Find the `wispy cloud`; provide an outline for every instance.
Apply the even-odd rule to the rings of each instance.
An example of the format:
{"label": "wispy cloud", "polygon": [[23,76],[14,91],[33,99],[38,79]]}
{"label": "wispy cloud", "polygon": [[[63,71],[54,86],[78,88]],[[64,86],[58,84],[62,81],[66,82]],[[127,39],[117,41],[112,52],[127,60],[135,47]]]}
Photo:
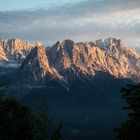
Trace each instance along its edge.
{"label": "wispy cloud", "polygon": [[130,47],[140,46],[140,9],[139,4],[140,6],[140,0],[118,0],[114,1],[110,0],[88,0],[74,4],[69,4],[49,9],[50,10],[41,9],[31,10],[27,10],[4,12],[0,12],[0,37],[19,37],[28,40],[35,41],[40,40],[47,44],[51,44],[58,40],[62,40],[66,38],[70,38],[76,41],[93,41],[98,38],[102,36],[106,36],[107,37],[111,35],[125,40]]}

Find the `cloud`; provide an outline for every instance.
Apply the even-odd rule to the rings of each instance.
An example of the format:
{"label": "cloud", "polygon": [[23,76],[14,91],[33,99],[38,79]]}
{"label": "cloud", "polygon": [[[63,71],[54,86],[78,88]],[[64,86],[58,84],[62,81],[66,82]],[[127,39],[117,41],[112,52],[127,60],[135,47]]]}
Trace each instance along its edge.
{"label": "cloud", "polygon": [[[55,41],[70,38],[76,41],[92,41],[103,36],[107,37],[111,35],[122,39],[126,41],[128,46],[134,47],[140,45],[140,9],[139,4],[140,6],[140,0],[118,0],[114,1],[110,0],[85,0],[75,4],[69,4],[53,8],[48,10],[44,9],[24,10],[18,11],[0,12],[0,37],[19,37],[26,40],[35,41],[39,40],[47,44],[53,44]],[[102,34],[99,37],[98,33]]]}

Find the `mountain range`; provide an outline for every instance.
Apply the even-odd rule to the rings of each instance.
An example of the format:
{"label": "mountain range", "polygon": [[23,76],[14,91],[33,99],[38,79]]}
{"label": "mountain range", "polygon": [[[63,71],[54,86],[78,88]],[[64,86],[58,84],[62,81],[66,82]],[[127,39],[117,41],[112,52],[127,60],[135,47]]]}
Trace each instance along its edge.
{"label": "mountain range", "polygon": [[[129,78],[133,79],[139,77],[140,73],[139,71],[140,67],[140,58],[139,54],[134,50],[136,49],[127,48],[124,42],[120,40],[113,38],[109,38],[107,39],[101,39],[94,42],[82,43],[84,42],[76,43],[72,42],[74,41],[69,40],[65,40],[60,43],[59,41],[54,45],[50,48],[47,49],[40,45],[36,44],[35,45],[27,42],[22,41],[19,39],[12,39],[8,40],[0,39],[0,59],[1,65],[7,64],[23,65],[20,67],[24,67],[25,63],[29,63],[33,64],[35,61],[39,63],[38,67],[42,68],[40,76],[43,78],[47,72],[48,72],[55,77],[59,79],[66,79],[65,74],[67,70],[73,71],[77,75],[81,73],[85,75],[95,76],[95,71],[103,71],[120,78]],[[22,64],[23,60],[27,61]],[[32,61],[35,57],[36,60]],[[34,66],[30,66],[33,68],[34,70]],[[30,53],[30,56],[27,55]]]}
{"label": "mountain range", "polygon": [[[133,48],[127,48],[125,44],[122,40],[111,37],[107,39],[100,39],[93,42],[82,42],[76,43],[73,41],[68,39],[61,42],[57,42],[51,47],[44,48],[40,43],[33,44],[16,39],[5,40],[1,39],[0,42],[0,71],[2,71],[0,78],[0,80],[8,83],[6,94],[9,95],[14,95],[27,104],[34,108],[39,99],[44,100],[49,106],[51,115],[55,117],[56,120],[62,120],[67,128],[68,135],[72,137],[72,139],[89,139],[93,137],[97,140],[109,139],[108,140],[113,139],[114,134],[112,133],[112,129],[119,125],[126,117],[126,113],[122,112],[122,108],[126,103],[122,101],[121,96],[120,89],[129,83],[135,82],[139,82],[140,78],[140,56]],[[103,130],[102,137],[99,133]]]}
{"label": "mountain range", "polygon": [[75,43],[70,40],[65,40],[62,42],[58,42],[50,48],[45,48],[42,46],[37,44],[35,45],[22,41],[18,39],[4,40],[0,40],[0,47],[1,51],[0,58],[1,65],[5,66],[7,65],[16,66],[20,67],[17,74],[17,83],[23,85],[27,85],[42,84],[48,80],[53,79],[57,80],[60,83],[69,86],[69,80],[76,78],[82,79],[81,77],[88,79],[92,79],[95,75],[96,72],[100,71],[105,72],[118,78],[128,78],[138,82],[140,74],[140,57],[138,53],[133,49],[127,48],[124,42],[120,40],[113,38],[109,38],[107,39],[101,39],[94,42],[85,43],[81,42],[79,43]]}

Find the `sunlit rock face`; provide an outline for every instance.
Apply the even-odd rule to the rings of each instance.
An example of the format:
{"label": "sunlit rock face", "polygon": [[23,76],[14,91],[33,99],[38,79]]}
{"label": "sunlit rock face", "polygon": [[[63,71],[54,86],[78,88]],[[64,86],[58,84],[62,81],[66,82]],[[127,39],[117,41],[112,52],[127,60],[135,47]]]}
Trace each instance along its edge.
{"label": "sunlit rock face", "polygon": [[19,39],[13,39],[7,40],[1,39],[0,42],[0,62],[4,64],[6,63],[17,64],[21,64],[23,61],[27,56],[31,50],[35,47],[34,45],[27,42],[22,41]]}
{"label": "sunlit rock face", "polygon": [[118,40],[114,38],[109,38],[104,40],[103,39],[95,41],[95,44],[94,42],[86,43],[74,43],[74,42],[70,40],[66,40],[62,42],[63,43],[58,42],[48,51],[50,64],[58,70],[58,72],[62,73],[62,74],[68,69],[76,70],[75,73],[79,73],[78,72],[82,73],[86,75],[94,76],[96,70],[97,71],[103,71],[108,73],[116,77],[121,78],[127,78],[134,79],[140,76],[140,57],[136,52],[134,49],[127,48],[125,44],[122,40]]}
{"label": "sunlit rock face", "polygon": [[17,79],[16,80],[18,84],[27,85],[41,84],[45,82],[45,80],[50,78],[51,79],[57,79],[61,80],[62,78],[57,72],[55,69],[50,67],[47,55],[46,54],[46,49],[44,47],[40,46],[36,46],[30,53],[27,57],[23,62],[21,66],[18,71],[17,75]]}
{"label": "sunlit rock face", "polygon": [[92,79],[98,71],[105,72],[118,78],[127,78],[131,79],[135,81],[139,81],[140,73],[140,57],[134,49],[127,48],[124,42],[120,40],[113,38],[106,39],[101,39],[94,42],[82,43],[84,42],[76,43],[72,42],[74,41],[69,40],[65,40],[61,42],[58,41],[56,44],[49,48],[43,47],[41,43],[36,43],[35,46],[17,39],[15,40],[1,41],[1,45],[0,50],[1,48],[0,59],[3,61],[9,61],[7,62],[13,61],[21,64],[20,68],[18,69],[17,78],[18,83],[22,85],[31,85],[44,83],[48,80],[56,80],[62,84],[69,85],[69,81],[75,79]]}

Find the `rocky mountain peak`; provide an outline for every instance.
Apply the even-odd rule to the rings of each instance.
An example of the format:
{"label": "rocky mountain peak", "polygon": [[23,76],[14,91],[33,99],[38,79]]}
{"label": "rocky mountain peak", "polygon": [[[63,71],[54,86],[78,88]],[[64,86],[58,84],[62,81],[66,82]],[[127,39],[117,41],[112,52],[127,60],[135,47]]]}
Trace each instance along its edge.
{"label": "rocky mountain peak", "polygon": [[[17,76],[18,80],[16,80],[22,82],[23,86],[25,83],[25,85],[29,84],[31,85],[43,80],[45,75],[46,75],[47,70],[48,72],[51,71],[49,65],[48,59],[45,52],[45,48],[38,46],[36,46],[30,53],[27,57],[23,62],[18,72],[18,78]],[[22,79],[21,81],[19,80]]]}
{"label": "rocky mountain peak", "polygon": [[67,39],[63,41],[62,44],[63,46],[67,47],[71,47],[74,43],[75,42],[69,39]]}
{"label": "rocky mountain peak", "polygon": [[7,63],[16,63],[21,64],[25,58],[26,58],[29,53],[34,47],[34,45],[27,42],[25,42],[17,38],[13,39],[6,40],[2,39],[0,40],[0,44],[1,52],[4,52],[1,54],[4,54],[0,57],[0,61],[3,63],[6,60]]}
{"label": "rocky mountain peak", "polygon": [[49,49],[48,53],[50,60],[51,65],[57,69],[63,69],[61,70],[68,68],[71,64],[72,51],[74,46],[74,42],[70,40],[64,40],[63,42],[59,42],[59,41],[54,45],[53,46],[53,47]]}
{"label": "rocky mountain peak", "polygon": [[40,83],[40,84],[45,82],[46,80],[50,78],[51,79],[57,79],[61,80],[62,78],[59,74],[56,69],[50,66],[47,54],[46,53],[46,48],[45,48],[41,46],[35,46],[35,48],[31,50],[30,54],[27,57],[23,62],[18,72],[18,78],[19,80],[22,79],[21,82],[26,85],[29,84],[29,85],[34,84],[32,85],[36,84]]}
{"label": "rocky mountain peak", "polygon": [[35,46],[42,46],[44,45],[40,42],[37,42]]}
{"label": "rocky mountain peak", "polygon": [[72,40],[68,39],[66,40],[65,40],[62,42],[57,41],[55,45],[53,46],[56,50],[57,48],[57,51],[61,50],[59,49],[64,50],[68,52],[71,50],[74,44],[74,42]]}
{"label": "rocky mountain peak", "polygon": [[32,50],[23,63],[23,64],[21,67],[25,65],[24,64],[28,64],[26,65],[30,64],[28,65],[32,67],[32,69],[36,68],[34,69],[38,68],[43,71],[42,76],[45,75],[46,71],[50,71],[50,68],[48,58],[46,54],[46,51],[44,47],[39,46],[35,46],[34,50],[33,48]]}
{"label": "rocky mountain peak", "polygon": [[104,39],[100,39],[96,41],[97,48],[98,47],[104,49],[110,49],[115,48],[119,49],[127,47],[126,46],[124,42],[122,40],[110,37],[111,38]]}

